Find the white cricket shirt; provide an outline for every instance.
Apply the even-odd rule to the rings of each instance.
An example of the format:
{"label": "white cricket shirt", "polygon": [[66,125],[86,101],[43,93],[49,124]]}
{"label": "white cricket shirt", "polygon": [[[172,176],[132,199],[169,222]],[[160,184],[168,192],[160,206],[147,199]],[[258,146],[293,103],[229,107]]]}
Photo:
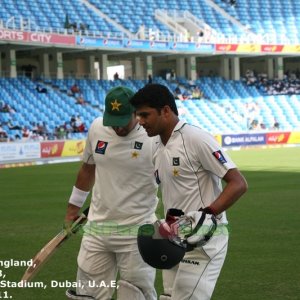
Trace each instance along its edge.
{"label": "white cricket shirt", "polygon": [[[196,211],[210,205],[218,196],[222,190],[221,179],[229,169],[236,168],[236,166],[222,149],[213,136],[198,127],[192,126],[180,120],[174,129],[170,138],[165,146],[161,142],[159,138],[156,142],[157,149],[154,156],[155,164],[155,174],[157,182],[161,185],[162,196],[165,212],[170,208],[182,209],[186,213],[190,211]],[[226,217],[224,212],[222,222],[227,222]]]}
{"label": "white cricket shirt", "polygon": [[83,157],[83,161],[88,164],[96,164],[95,178],[95,182],[92,193],[92,199],[89,214],[89,221],[110,223],[117,225],[130,225],[141,224],[147,222],[153,222],[154,214],[157,204],[157,185],[155,181],[153,160],[152,139],[148,137],[144,129],[138,124],[127,136],[123,137],[118,136],[111,127],[103,126],[103,122],[102,118],[97,118],[92,124],[89,131],[86,145]]}

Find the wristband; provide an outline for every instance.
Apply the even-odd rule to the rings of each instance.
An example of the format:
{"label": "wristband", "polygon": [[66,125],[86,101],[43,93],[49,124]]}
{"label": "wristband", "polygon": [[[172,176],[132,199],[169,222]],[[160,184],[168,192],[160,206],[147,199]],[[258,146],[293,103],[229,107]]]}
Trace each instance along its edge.
{"label": "wristband", "polygon": [[86,200],[89,194],[89,190],[88,192],[80,190],[81,189],[76,188],[76,186],[73,186],[73,189],[71,195],[69,199],[69,203],[81,208]]}

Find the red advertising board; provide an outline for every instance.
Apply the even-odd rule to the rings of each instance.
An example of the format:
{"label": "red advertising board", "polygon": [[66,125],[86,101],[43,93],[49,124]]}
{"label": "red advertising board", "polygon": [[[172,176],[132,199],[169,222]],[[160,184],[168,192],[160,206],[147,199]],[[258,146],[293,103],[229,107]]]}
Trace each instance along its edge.
{"label": "red advertising board", "polygon": [[238,44],[216,44],[216,51],[229,52],[235,52],[237,50],[238,46]]}
{"label": "red advertising board", "polygon": [[75,36],[71,35],[54,34],[50,33],[38,32],[26,32],[11,30],[4,29],[0,29],[0,40],[5,40],[19,42],[39,43],[44,44],[58,44],[71,45],[75,45],[76,41],[76,40]]}
{"label": "red advertising board", "polygon": [[0,40],[17,41],[25,41],[25,33],[20,31],[16,31],[4,29],[0,29]]}
{"label": "red advertising board", "polygon": [[290,136],[290,132],[271,132],[266,134],[266,144],[286,144],[288,141]]}
{"label": "red advertising board", "polygon": [[61,157],[64,146],[64,142],[62,141],[57,141],[53,142],[42,142],[41,145],[41,156],[42,158],[55,157]]}
{"label": "red advertising board", "polygon": [[28,38],[27,38],[29,42],[36,42],[46,44],[58,44],[75,45],[75,36],[71,35],[65,35],[53,34],[37,32],[32,32],[28,33]]}
{"label": "red advertising board", "polygon": [[261,50],[262,52],[266,52],[279,53],[283,51],[284,45],[261,45]]}

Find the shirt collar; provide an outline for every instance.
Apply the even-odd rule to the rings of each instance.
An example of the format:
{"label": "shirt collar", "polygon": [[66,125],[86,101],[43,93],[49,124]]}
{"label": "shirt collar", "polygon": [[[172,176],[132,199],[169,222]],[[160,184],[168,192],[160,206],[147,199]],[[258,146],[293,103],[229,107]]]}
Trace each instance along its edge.
{"label": "shirt collar", "polygon": [[181,120],[179,120],[179,121],[176,125],[173,131],[174,132],[175,132],[181,129],[186,123],[185,121]]}

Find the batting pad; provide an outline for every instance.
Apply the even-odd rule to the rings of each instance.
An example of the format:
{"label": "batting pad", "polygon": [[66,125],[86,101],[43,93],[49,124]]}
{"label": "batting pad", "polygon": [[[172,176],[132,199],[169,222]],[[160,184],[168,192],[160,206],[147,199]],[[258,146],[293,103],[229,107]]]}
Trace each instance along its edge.
{"label": "batting pad", "polygon": [[143,293],[142,292],[139,288],[126,281],[122,280],[119,280],[118,283],[119,289],[118,287],[117,294],[117,299],[120,300],[146,300]]}
{"label": "batting pad", "polygon": [[86,295],[81,295],[76,293],[76,291],[69,289],[66,291],[66,295],[68,299],[81,300],[97,300],[94,297]]}

